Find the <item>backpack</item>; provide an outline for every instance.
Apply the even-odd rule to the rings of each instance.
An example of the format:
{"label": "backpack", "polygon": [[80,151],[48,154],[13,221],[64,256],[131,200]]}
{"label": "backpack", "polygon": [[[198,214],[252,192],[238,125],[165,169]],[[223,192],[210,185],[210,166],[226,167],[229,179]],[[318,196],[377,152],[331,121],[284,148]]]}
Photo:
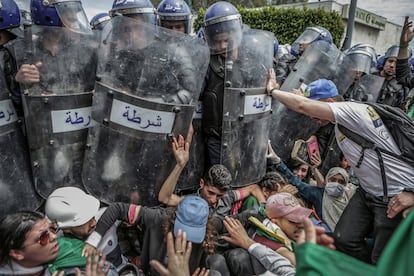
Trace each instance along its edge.
{"label": "backpack", "polygon": [[401,155],[396,154],[385,149],[376,146],[375,142],[365,138],[341,125],[338,125],[339,130],[348,138],[362,147],[361,155],[356,167],[359,168],[363,161],[365,149],[373,149],[377,154],[381,171],[384,193],[383,201],[388,202],[387,186],[383,161],[381,153],[385,153],[395,157],[405,162],[414,167],[414,122],[399,108],[377,103],[364,103],[372,107],[373,107],[392,136],[401,152]]}

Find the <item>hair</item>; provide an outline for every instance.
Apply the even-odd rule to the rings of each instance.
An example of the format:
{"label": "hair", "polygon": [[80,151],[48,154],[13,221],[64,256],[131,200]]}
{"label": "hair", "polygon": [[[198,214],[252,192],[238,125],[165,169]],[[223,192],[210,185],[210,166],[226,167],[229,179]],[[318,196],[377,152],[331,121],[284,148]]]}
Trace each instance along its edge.
{"label": "hair", "polygon": [[288,162],[287,163],[287,167],[292,171],[298,168],[302,165],[305,165],[309,167],[307,175],[306,175],[302,181],[307,182],[309,182],[310,177],[311,173],[311,171],[310,166],[292,158],[289,158]]}
{"label": "hair", "polygon": [[232,177],[230,172],[224,165],[218,164],[216,164],[212,166],[204,173],[203,179],[206,183],[208,185],[218,188],[219,190],[224,192],[230,189],[230,185],[232,181]]}
{"label": "hair", "polygon": [[338,94],[338,95],[331,97],[334,102],[341,102],[345,101],[343,96]]}
{"label": "hair", "polygon": [[31,231],[36,223],[41,220],[45,219],[44,215],[38,212],[32,211],[21,211],[15,213],[4,216],[0,221],[0,264],[10,264],[11,260],[9,254],[10,250],[15,249],[19,249],[23,248],[24,243],[26,239],[27,233]]}
{"label": "hair", "polygon": [[[217,233],[216,229],[214,225],[214,220],[213,218],[210,214],[209,216],[206,227],[206,232],[202,246],[206,254],[211,255],[215,254],[215,248]],[[167,237],[168,232],[174,232],[174,222],[176,218],[176,212],[177,208],[171,208],[167,209],[167,216],[166,214],[167,219],[164,222],[164,236]]]}
{"label": "hair", "polygon": [[277,191],[278,187],[277,186],[278,183],[281,187],[289,183],[288,182],[286,178],[282,175],[279,173],[275,171],[269,171],[271,172],[267,172],[264,176],[258,183],[259,186],[263,188],[265,188],[272,191]]}

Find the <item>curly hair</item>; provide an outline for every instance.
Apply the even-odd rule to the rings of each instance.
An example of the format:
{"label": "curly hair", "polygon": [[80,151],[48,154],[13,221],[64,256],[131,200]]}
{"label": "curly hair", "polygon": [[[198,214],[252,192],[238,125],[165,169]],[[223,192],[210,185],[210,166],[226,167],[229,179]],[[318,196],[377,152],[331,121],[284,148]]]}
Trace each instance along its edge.
{"label": "curly hair", "polygon": [[10,250],[15,249],[19,249],[23,248],[27,233],[28,233],[32,230],[34,225],[39,221],[45,219],[44,215],[38,212],[32,211],[22,211],[4,216],[0,221],[0,264],[10,264],[11,260],[9,254]]}
{"label": "curly hair", "polygon": [[225,192],[230,189],[230,185],[232,181],[232,176],[229,170],[223,165],[219,164],[215,164],[208,169],[203,176],[203,180],[209,185],[213,186],[217,188],[221,191]]}
{"label": "curly hair", "polygon": [[278,183],[280,186],[284,186],[289,183],[288,182],[286,178],[278,172],[274,171],[268,171],[260,181],[258,184],[260,187],[265,188],[272,191],[277,191],[278,187],[277,186]]}
{"label": "curly hair", "polygon": [[[212,216],[210,214],[206,227],[206,232],[204,240],[202,244],[205,253],[209,255],[215,254],[215,246],[218,234],[214,225],[214,220]],[[176,208],[169,208],[167,212],[167,217],[165,221],[164,222],[164,236],[166,237],[169,231],[170,232],[174,233],[174,222],[176,218]]]}

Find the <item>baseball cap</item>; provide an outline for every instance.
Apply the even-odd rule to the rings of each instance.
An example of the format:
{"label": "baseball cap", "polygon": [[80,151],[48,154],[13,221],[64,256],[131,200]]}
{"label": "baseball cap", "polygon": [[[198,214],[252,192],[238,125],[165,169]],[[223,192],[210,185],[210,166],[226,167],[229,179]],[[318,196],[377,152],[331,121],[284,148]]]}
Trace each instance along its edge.
{"label": "baseball cap", "polygon": [[45,213],[48,219],[56,222],[59,228],[63,228],[74,227],[82,225],[94,218],[100,207],[100,203],[98,199],[86,193],[82,190],[76,187],[66,186],[68,187],[62,187],[55,190],[50,194],[46,201],[45,208]]}
{"label": "baseball cap", "polygon": [[267,200],[265,209],[266,213],[269,218],[281,218],[283,217],[290,221],[297,223],[301,223],[304,218],[309,217],[312,212],[312,210],[301,206],[296,198],[292,194],[286,193],[278,193],[271,196]]}
{"label": "baseball cap", "polygon": [[330,80],[324,79],[319,79],[317,80],[312,82],[308,85],[307,86],[304,92],[304,96],[311,99],[317,100],[330,98],[338,95],[338,91],[335,84]]}
{"label": "baseball cap", "polygon": [[176,236],[180,228],[187,236],[187,240],[196,243],[200,243],[204,240],[209,213],[209,209],[208,204],[203,198],[196,196],[186,196],[180,203],[177,208],[176,213],[176,217],[174,225],[174,235]]}

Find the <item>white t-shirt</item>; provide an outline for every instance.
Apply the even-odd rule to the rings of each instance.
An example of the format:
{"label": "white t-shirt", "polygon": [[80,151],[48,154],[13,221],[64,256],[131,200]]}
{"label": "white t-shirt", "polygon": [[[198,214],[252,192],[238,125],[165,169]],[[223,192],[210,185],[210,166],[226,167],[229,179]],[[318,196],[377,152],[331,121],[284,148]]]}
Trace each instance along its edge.
{"label": "white t-shirt", "polygon": [[[401,153],[390,133],[384,125],[381,119],[374,109],[368,105],[354,102],[338,102],[329,104],[334,114],[335,119],[335,123],[340,124],[352,131],[376,143],[377,146],[397,154]],[[361,146],[360,146],[344,136],[339,130],[337,125],[335,127],[335,133],[338,144],[344,155],[360,180],[360,184],[363,189],[374,196],[384,196],[380,167],[377,155],[374,151],[369,149],[365,150],[364,158],[360,168],[355,168],[361,155]],[[405,188],[414,189],[414,169],[408,164],[392,156],[382,153],[387,183],[389,197],[398,194]]]}

